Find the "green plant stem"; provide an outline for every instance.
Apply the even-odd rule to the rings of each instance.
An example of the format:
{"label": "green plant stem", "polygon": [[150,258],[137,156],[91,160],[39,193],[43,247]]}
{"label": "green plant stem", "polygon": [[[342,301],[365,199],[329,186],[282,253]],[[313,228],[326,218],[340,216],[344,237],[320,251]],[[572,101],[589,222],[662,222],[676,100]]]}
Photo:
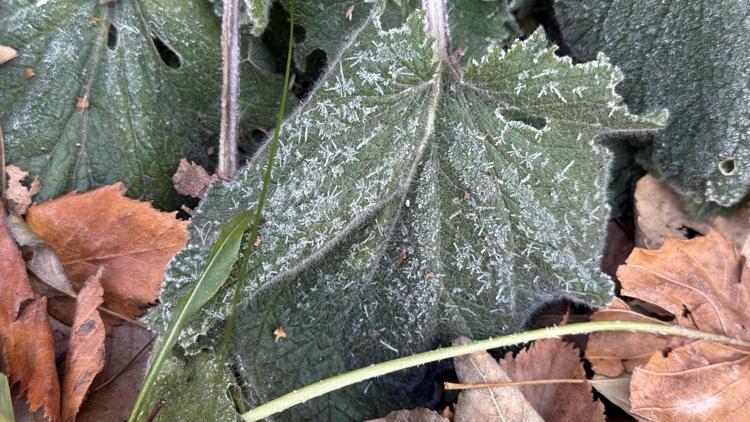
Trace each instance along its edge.
{"label": "green plant stem", "polygon": [[229,344],[236,320],[236,313],[242,291],[244,287],[249,267],[249,259],[252,253],[262,221],[262,211],[266,201],[269,189],[273,166],[278,147],[279,139],[284,113],[291,71],[294,41],[294,12],[295,0],[289,0],[289,41],[283,88],[274,132],[269,147],[268,161],[263,178],[263,184],[255,211],[254,221],[251,228],[245,253],[243,255],[242,262],[234,289],[231,308],[224,330],[220,351],[220,363],[224,363]]}
{"label": "green plant stem", "polygon": [[750,348],[750,342],[721,335],[675,326],[667,326],[662,324],[626,321],[595,321],[545,328],[463,344],[408,356],[358,369],[323,380],[300,389],[264,404],[243,414],[242,419],[248,422],[257,421],[288,409],[294,406],[336,390],[370,379],[405,369],[441,360],[469,354],[490,349],[520,344],[542,339],[559,337],[569,335],[608,331],[621,331],[640,332],[691,338]]}

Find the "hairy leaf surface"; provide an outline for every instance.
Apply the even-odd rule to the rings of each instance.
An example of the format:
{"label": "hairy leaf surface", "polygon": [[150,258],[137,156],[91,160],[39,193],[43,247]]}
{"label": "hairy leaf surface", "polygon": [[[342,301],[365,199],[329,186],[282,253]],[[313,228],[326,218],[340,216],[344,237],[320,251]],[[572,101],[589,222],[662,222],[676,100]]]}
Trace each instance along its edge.
{"label": "hairy leaf surface", "polygon": [[[0,68],[0,120],[6,136],[8,161],[42,178],[42,190],[36,199],[45,200],[73,190],[86,190],[120,181],[127,183],[132,196],[153,199],[160,208],[179,207],[170,179],[181,157],[207,164],[206,141],[218,125],[218,108],[221,82],[220,23],[204,0],[125,0],[110,2],[68,0],[33,3],[25,0],[9,0],[0,5],[0,40],[18,50],[18,57]],[[243,69],[244,92],[256,98],[244,111],[245,123],[252,126],[267,126],[272,120],[280,89],[280,78],[249,62]]]}
{"label": "hairy leaf surface", "polygon": [[747,82],[750,65],[750,32],[748,26],[750,3],[736,0],[709,2],[682,0],[656,2],[648,0],[612,0],[589,2],[574,0],[557,0],[555,6],[565,40],[576,56],[584,60],[591,60],[602,50],[624,71],[625,79],[618,89],[635,112],[641,112],[649,108],[668,108],[672,117],[656,144],[653,158],[659,170],[667,180],[683,192],[689,192],[724,206],[735,205],[750,192],[750,86]]}
{"label": "hairy leaf surface", "polygon": [[[607,214],[605,186],[609,154],[594,141],[606,133],[656,128],[656,123],[630,116],[613,91],[621,76],[603,59],[579,67],[555,56],[541,32],[505,51],[495,46],[478,62],[461,71],[447,63],[447,53],[426,33],[423,12],[417,12],[400,28],[382,32],[374,14],[353,35],[353,41],[333,63],[311,96],[283,126],[259,243],[255,248],[234,335],[231,360],[251,406],[333,374],[445,344],[460,333],[480,338],[516,330],[537,305],[563,295],[588,303],[607,303],[613,285],[598,269]],[[208,248],[223,224],[236,212],[255,207],[267,151],[262,150],[234,182],[214,185],[191,223],[191,242],[172,263],[162,295],[163,307],[151,318],[155,329],[163,332],[174,305],[205,265]],[[433,386],[420,369],[339,391],[287,413],[283,420],[347,420],[382,415],[399,403],[426,400]],[[213,345],[229,307],[231,291],[223,291],[202,311],[203,317],[184,331],[180,344],[187,355]],[[276,343],[273,332],[281,326],[287,335]]]}

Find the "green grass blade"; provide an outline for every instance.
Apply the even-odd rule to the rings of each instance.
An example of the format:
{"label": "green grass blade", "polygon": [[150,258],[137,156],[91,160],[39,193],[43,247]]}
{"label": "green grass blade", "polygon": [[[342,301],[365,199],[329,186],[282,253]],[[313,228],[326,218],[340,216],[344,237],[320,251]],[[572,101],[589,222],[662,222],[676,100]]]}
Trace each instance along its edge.
{"label": "green grass blade", "polygon": [[129,418],[131,422],[136,421],[152,388],[160,367],[169,355],[178,338],[181,331],[191,316],[213,297],[226,281],[237,259],[243,236],[254,215],[254,210],[246,210],[238,214],[224,226],[217,239],[208,258],[208,264],[189,294],[183,297],[175,308],[169,327],[151,364],[143,385]]}
{"label": "green grass blade", "polygon": [[10,388],[7,376],[4,374],[0,373],[0,422],[15,422],[14,415],[12,405],[12,400]]}

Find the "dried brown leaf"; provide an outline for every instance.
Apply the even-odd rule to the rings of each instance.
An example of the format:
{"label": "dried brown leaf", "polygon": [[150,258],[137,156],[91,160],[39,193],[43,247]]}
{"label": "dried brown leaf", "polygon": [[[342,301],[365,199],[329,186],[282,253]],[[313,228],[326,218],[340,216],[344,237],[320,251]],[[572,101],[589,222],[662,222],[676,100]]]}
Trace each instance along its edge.
{"label": "dried brown leaf", "polygon": [[433,410],[422,408],[416,408],[412,410],[400,410],[391,412],[383,418],[369,420],[368,422],[449,422],[449,419],[442,416]]}
{"label": "dried brown leaf", "polygon": [[750,420],[750,354],[727,346],[702,341],[698,341],[673,351],[665,357],[661,354],[654,354],[647,364],[643,367],[635,369],[631,382],[631,398],[632,411],[636,414],[649,419],[668,422],[699,421],[708,421],[737,422]]}
{"label": "dried brown leaf", "polygon": [[0,45],[0,64],[3,64],[17,57],[17,51],[14,49],[8,46],[2,45]]}
{"label": "dried brown leaf", "polygon": [[[114,327],[108,334],[105,341],[105,350],[106,356],[104,369],[95,380],[90,390],[89,395],[84,402],[76,419],[77,422],[122,421],[127,419],[137,396],[141,388],[148,363],[148,351],[137,355],[151,340],[154,334],[147,330],[129,323],[125,323]],[[102,388],[101,385],[108,380],[117,375],[115,379]],[[132,359],[139,356],[128,366]],[[120,373],[122,369],[128,367],[124,371]]]}
{"label": "dried brown leaf", "polygon": [[203,167],[192,162],[190,163],[185,159],[181,159],[179,166],[172,178],[173,184],[177,192],[183,195],[196,198],[200,198],[204,195],[206,191],[218,178],[209,174]]}
{"label": "dried brown leaf", "polygon": [[[691,341],[683,338],[645,333],[611,332],[590,333],[585,353],[585,357],[592,365],[593,370],[598,374],[610,377],[617,377],[624,372],[632,372],[633,368],[639,365],[645,364],[654,352],[671,350]],[[668,323],[635,312],[621,299],[615,298],[608,308],[600,310],[591,315],[591,321],[624,321],[647,322],[668,325]]]}
{"label": "dried brown leaf", "polygon": [[634,297],[659,306],[675,315],[675,322],[679,325],[743,339],[750,340],[750,272],[733,244],[716,231],[712,230],[705,236],[687,240],[679,240],[668,237],[660,250],[635,249],[624,265],[620,267],[617,274],[622,286],[621,295]]}
{"label": "dried brown leaf", "polygon": [[0,204],[0,293],[0,350],[3,355],[3,370],[7,372],[12,384],[18,383],[18,390],[21,395],[25,392],[30,409],[34,411],[43,407],[45,414],[50,421],[58,421],[60,412],[60,389],[55,364],[55,352],[52,331],[47,315],[45,298],[36,298],[29,283],[24,262],[8,228],[5,211]]}
{"label": "dried brown leaf", "polygon": [[77,297],[74,321],[71,328],[65,362],[63,387],[62,418],[64,422],[75,421],[79,409],[94,378],[102,369],[104,365],[104,348],[105,332],[103,323],[97,308],[102,304],[103,289],[100,283],[102,275],[101,267],[98,272],[87,280]]}
{"label": "dried brown leaf", "polygon": [[[8,217],[9,227],[15,239],[26,258],[26,267],[31,274],[30,281],[35,292],[50,299],[62,294],[74,297],[75,291],[64,272],[63,266],[54,250],[26,224],[22,218],[14,214]],[[48,311],[52,309],[51,302],[48,302]]]}
{"label": "dried brown leaf", "polygon": [[[499,387],[497,388],[481,388],[462,391],[456,404],[454,422],[496,421],[544,421],[534,409],[517,387]],[[460,382],[467,384],[502,382],[512,381],[495,359],[488,352],[477,352],[472,354],[454,358],[454,366]],[[455,339],[454,344],[464,344],[470,340],[464,338]]]}
{"label": "dried brown leaf", "polygon": [[107,308],[130,317],[140,315],[145,307],[155,302],[158,297],[165,267],[174,254],[184,246],[187,237],[185,231],[186,223],[175,218],[176,213],[163,213],[154,209],[150,204],[127,198],[123,195],[124,185],[116,184],[82,194],[72,193],[48,202],[33,205],[29,210],[26,220],[29,226],[55,250],[72,284],[78,289],[100,266],[105,269],[101,281],[104,291],[104,304]]}
{"label": "dried brown leaf", "polygon": [[[586,379],[584,370],[580,360],[578,351],[560,339],[544,339],[536,342],[529,348],[520,352],[514,358],[510,352],[500,362],[500,366],[513,381],[566,379]],[[604,421],[604,405],[593,398],[590,385],[586,383],[574,384],[561,384],[527,385],[517,387],[545,422],[586,421]]]}
{"label": "dried brown leaf", "polygon": [[10,210],[22,215],[26,213],[32,202],[32,198],[40,191],[41,185],[37,177],[33,180],[28,188],[22,183],[27,177],[29,173],[13,165],[7,165],[6,170],[9,177],[6,193],[6,197]]}
{"label": "dried brown leaf", "polygon": [[724,237],[733,242],[743,255],[750,258],[750,204],[734,212],[732,216],[719,216],[711,218],[705,222],[698,222],[690,218],[685,211],[683,198],[666,183],[658,180],[650,175],[646,175],[637,182],[635,193],[635,203],[637,218],[636,242],[638,246],[650,249],[656,249],[661,247],[666,237],[670,236],[679,239],[686,239],[687,228],[699,233],[704,234],[711,230],[719,231]]}

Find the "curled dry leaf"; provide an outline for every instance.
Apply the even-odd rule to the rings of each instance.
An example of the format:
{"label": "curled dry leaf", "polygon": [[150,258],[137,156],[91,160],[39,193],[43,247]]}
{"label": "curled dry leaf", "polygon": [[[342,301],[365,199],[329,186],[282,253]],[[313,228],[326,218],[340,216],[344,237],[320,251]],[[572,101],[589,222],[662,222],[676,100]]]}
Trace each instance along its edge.
{"label": "curled dry leaf", "polygon": [[[514,358],[510,352],[500,362],[500,367],[514,381],[565,379],[586,379],[584,370],[580,360],[578,351],[570,344],[558,339],[545,339],[536,342],[529,348],[520,352]],[[517,387],[545,422],[588,421],[604,422],[604,405],[593,397],[589,383],[569,384],[559,384],[525,385]]]}
{"label": "curled dry leaf", "polygon": [[[544,422],[542,418],[527,400],[517,387],[499,387],[497,388],[482,388],[465,390],[460,393],[455,409],[454,422],[488,421],[493,420],[532,421]],[[488,352],[476,352],[471,354],[454,358],[454,366],[460,382],[468,384],[500,382],[507,382],[512,380]],[[454,341],[454,345],[467,343],[469,340],[465,338],[460,338]]]}
{"label": "curled dry leaf", "polygon": [[193,162],[188,163],[186,159],[182,158],[177,170],[172,178],[173,183],[176,191],[182,195],[198,198],[202,198],[206,191],[218,178],[209,174],[203,167]]}
{"label": "curled dry leaf", "polygon": [[158,297],[165,267],[174,254],[182,248],[187,238],[185,231],[186,222],[177,220],[174,213],[165,213],[155,210],[150,204],[127,198],[123,195],[125,186],[120,183],[81,194],[72,193],[30,208],[26,220],[29,226],[56,251],[66,273],[75,288],[80,288],[87,279],[94,274],[100,266],[104,268],[101,284],[104,290],[104,306],[129,317],[139,316],[145,307],[155,302]]}
{"label": "curled dry leaf", "polygon": [[32,198],[42,189],[38,177],[35,177],[28,188],[21,183],[27,178],[29,173],[13,165],[8,165],[5,170],[9,177],[6,193],[6,197],[10,210],[22,215],[25,214],[32,202]]}
{"label": "curled dry leaf", "polygon": [[79,293],[76,302],[74,322],[71,328],[65,362],[65,372],[63,384],[62,422],[75,421],[79,409],[94,378],[102,369],[104,365],[104,348],[105,332],[103,322],[97,309],[102,304],[103,289],[100,283],[102,275],[101,267],[96,274],[88,279]]}
{"label": "curled dry leaf", "polygon": [[635,193],[635,204],[637,217],[636,242],[639,246],[651,249],[656,249],[661,247],[666,237],[671,236],[678,239],[686,239],[687,229],[703,234],[711,230],[716,230],[733,243],[744,256],[750,257],[750,210],[750,203],[734,212],[730,217],[720,215],[709,219],[704,222],[698,222],[690,218],[683,207],[683,198],[666,183],[658,180],[650,175],[646,175],[637,182]]}
{"label": "curled dry leaf", "polygon": [[7,368],[0,368],[8,373],[11,384],[19,383],[19,392],[26,394],[30,409],[35,411],[43,406],[46,417],[52,421],[58,420],[60,411],[60,390],[55,364],[55,355],[53,335],[46,311],[47,303],[46,298],[37,298],[33,292],[27,276],[24,262],[7,226],[5,211],[0,204],[0,273],[0,339],[0,352],[4,352],[3,361]]}
{"label": "curled dry leaf", "polygon": [[727,346],[701,341],[697,341],[673,351],[665,356],[656,352],[644,367],[635,368],[631,383],[631,406],[634,413],[651,420],[668,422],[703,421],[741,422],[750,420],[750,354]]}

